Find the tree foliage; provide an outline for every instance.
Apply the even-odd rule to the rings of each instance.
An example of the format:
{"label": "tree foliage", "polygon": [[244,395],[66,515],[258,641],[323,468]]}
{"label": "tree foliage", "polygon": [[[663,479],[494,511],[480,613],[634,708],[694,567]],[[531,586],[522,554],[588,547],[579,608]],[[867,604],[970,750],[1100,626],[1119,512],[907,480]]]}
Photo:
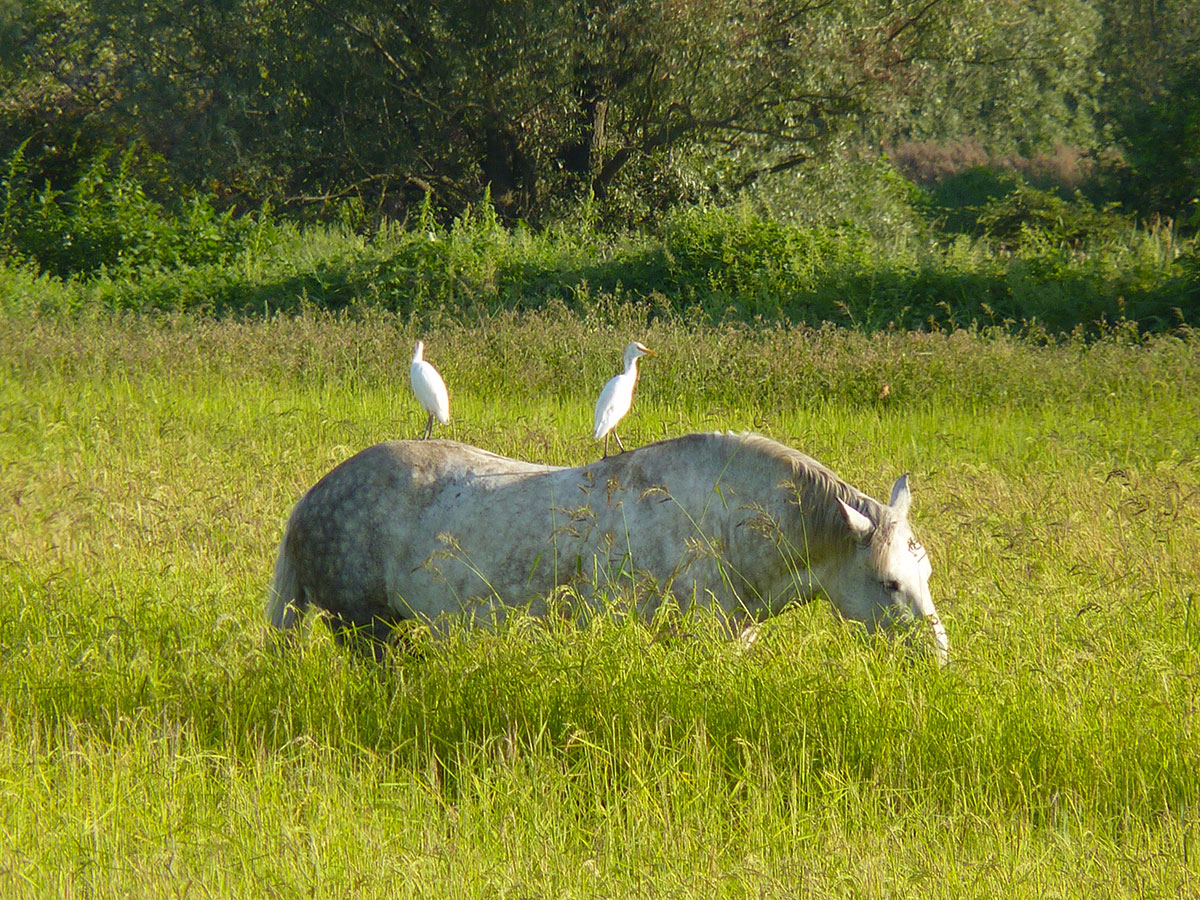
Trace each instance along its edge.
{"label": "tree foliage", "polygon": [[1118,178],[1117,195],[1134,210],[1145,216],[1156,214],[1174,216],[1200,227],[1200,7],[1188,0],[1105,0],[1105,35],[1099,60],[1108,75],[1100,97],[1107,121],[1121,151],[1121,163],[1114,169]]}
{"label": "tree foliage", "polygon": [[[0,152],[26,146],[25,162],[61,192],[111,149],[146,148],[137,158],[157,162],[147,189],[159,200],[197,189],[228,205],[254,205],[265,197],[319,214],[349,204],[371,219],[404,217],[426,195],[452,214],[489,191],[504,218],[546,221],[591,195],[611,214],[635,222],[676,203],[727,196],[894,136],[950,138],[968,134],[1026,149],[1056,141],[1095,142],[1100,103],[1127,111],[1167,67],[1163,56],[1115,64],[1128,89],[1102,88],[1102,61],[1117,59],[1119,24],[1135,17],[1133,0],[616,0],[543,4],[525,0],[343,0],[227,0],[182,4],[165,0],[18,0],[0,10]],[[1123,129],[1138,129],[1136,116],[1125,115]]]}

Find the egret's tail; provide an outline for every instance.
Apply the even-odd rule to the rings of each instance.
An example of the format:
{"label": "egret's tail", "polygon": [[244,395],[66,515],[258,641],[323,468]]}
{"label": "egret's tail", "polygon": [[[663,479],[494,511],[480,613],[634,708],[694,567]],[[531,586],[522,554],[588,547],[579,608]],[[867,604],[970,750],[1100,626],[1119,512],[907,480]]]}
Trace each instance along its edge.
{"label": "egret's tail", "polygon": [[295,627],[308,604],[299,585],[298,575],[288,550],[288,541],[291,529],[290,521],[279,547],[271,586],[269,590],[266,614],[271,626],[281,630],[289,630]]}

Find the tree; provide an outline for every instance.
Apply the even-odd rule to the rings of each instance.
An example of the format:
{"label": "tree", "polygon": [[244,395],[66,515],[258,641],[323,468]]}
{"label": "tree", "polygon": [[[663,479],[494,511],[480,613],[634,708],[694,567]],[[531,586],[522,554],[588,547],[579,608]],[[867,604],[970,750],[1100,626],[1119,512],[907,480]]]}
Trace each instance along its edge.
{"label": "tree", "polygon": [[918,139],[975,139],[994,152],[1032,153],[1058,143],[1094,147],[1097,100],[1103,77],[1094,59],[1102,20],[1091,0],[990,0],[984,4],[967,0],[954,4],[955,14],[947,14],[944,26],[931,32],[916,52],[927,64],[924,81],[897,126],[902,136]]}
{"label": "tree", "polygon": [[[102,144],[140,140],[166,160],[174,177],[239,201],[268,194],[308,210],[353,196],[380,215],[397,217],[427,193],[450,212],[480,197],[486,187],[505,217],[539,219],[590,194],[611,207],[651,212],[673,202],[735,192],[771,175],[819,163],[848,144],[875,141],[885,133],[978,123],[1038,140],[1086,110],[1087,77],[1076,65],[1090,47],[1086,0],[622,0],[546,4],[523,0],[233,0],[183,5],[165,0],[42,0],[22,15],[23,51],[0,79],[0,135],[9,147],[37,132],[43,147],[78,147],[81,135]],[[64,95],[71,97],[70,113],[50,115]]]}
{"label": "tree", "polygon": [[1162,214],[1188,220],[1193,228],[1200,226],[1200,8],[1187,0],[1103,0],[1104,37],[1096,58],[1107,74],[1101,95],[1102,117],[1122,153],[1122,160],[1114,169],[1125,204],[1143,215]]}

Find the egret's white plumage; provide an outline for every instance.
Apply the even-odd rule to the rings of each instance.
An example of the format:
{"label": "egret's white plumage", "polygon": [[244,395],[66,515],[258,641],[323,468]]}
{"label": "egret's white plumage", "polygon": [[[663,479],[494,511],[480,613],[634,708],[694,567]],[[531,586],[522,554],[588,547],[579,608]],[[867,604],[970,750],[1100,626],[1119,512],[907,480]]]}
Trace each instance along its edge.
{"label": "egret's white plumage", "polygon": [[442,425],[448,424],[450,417],[449,399],[446,386],[442,378],[435,368],[423,358],[424,350],[424,343],[418,339],[415,345],[414,353],[410,367],[410,381],[412,389],[421,406],[429,415],[423,438],[430,437],[435,417]]}
{"label": "egret's white plumage", "polygon": [[615,428],[630,410],[639,373],[637,362],[640,357],[656,354],[638,341],[627,345],[624,352],[624,371],[608,381],[603,388],[597,401],[594,414],[594,428],[593,437],[597,440],[604,439],[604,456],[607,457],[608,437],[610,432],[623,452],[624,448]]}

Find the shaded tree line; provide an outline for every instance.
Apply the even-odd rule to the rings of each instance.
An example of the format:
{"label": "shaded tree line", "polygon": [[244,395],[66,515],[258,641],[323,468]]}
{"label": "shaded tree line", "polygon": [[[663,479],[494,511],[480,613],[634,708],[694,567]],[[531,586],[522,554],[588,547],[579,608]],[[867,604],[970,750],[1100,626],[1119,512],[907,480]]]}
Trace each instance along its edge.
{"label": "shaded tree line", "polygon": [[1200,186],[1200,17],[1190,0],[603,0],[549,4],[520,0],[342,0],[221,0],[181,3],[164,0],[30,0],[0,7],[0,159],[9,160],[8,175],[51,192],[65,190],[103,158],[137,170],[144,189],[159,199],[201,193],[222,209],[252,209],[266,201],[312,217],[356,206],[366,220],[403,219],[426,197],[451,215],[488,191],[502,217],[544,224],[591,197],[616,221],[641,222],[675,204],[730,198],[772,179],[816,169],[845,153],[896,139],[951,140],[967,137],[1029,152],[1061,141],[1106,159],[1113,195],[1141,215],[1195,216]]}

